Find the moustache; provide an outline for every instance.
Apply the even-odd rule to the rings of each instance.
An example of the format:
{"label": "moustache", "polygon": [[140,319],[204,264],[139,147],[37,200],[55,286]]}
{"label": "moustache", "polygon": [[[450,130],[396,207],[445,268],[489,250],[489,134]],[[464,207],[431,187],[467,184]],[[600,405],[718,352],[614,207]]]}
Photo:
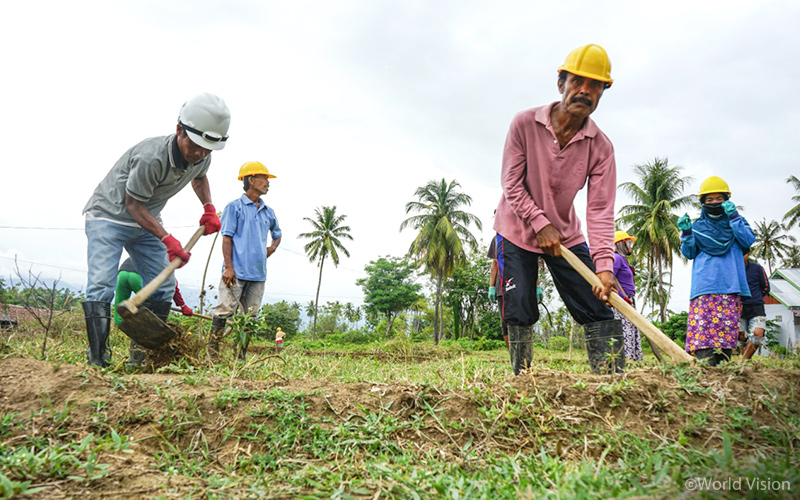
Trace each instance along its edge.
{"label": "moustache", "polygon": [[571,100],[571,103],[582,103],[590,107],[591,107],[593,103],[590,99],[582,97],[576,97]]}

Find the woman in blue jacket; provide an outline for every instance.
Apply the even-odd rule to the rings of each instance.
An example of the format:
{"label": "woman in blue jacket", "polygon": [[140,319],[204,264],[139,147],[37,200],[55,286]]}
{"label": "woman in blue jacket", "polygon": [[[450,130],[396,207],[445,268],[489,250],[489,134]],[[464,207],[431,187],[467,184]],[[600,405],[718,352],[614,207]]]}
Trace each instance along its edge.
{"label": "woman in blue jacket", "polygon": [[685,349],[699,360],[704,359],[712,366],[730,359],[732,349],[736,346],[738,327],[742,306],[742,296],[750,297],[742,251],[754,243],[755,237],[746,219],[739,215],[734,204],[730,199],[731,194],[727,184],[723,179],[712,175],[701,184],[699,196],[702,206],[701,217],[692,223],[687,213],[682,216],[677,224],[682,233],[681,253],[693,262],[690,301]]}

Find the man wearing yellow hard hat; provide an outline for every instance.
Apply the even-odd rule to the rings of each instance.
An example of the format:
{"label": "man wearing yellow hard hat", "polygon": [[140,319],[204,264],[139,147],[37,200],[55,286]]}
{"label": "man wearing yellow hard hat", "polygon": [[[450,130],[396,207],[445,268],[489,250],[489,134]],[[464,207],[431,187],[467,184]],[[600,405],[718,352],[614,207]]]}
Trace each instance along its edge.
{"label": "man wearing yellow hard hat", "polygon": [[[214,311],[208,349],[210,357],[215,360],[219,354],[220,344],[228,318],[241,306],[243,314],[255,315],[260,307],[267,277],[267,260],[277,249],[281,241],[282,233],[273,209],[266,205],[261,197],[268,193],[271,178],[276,178],[261,162],[253,161],[244,164],[240,169],[238,179],[243,182],[244,193],[240,198],[229,203],[223,211],[221,233],[223,237],[222,248],[224,260],[223,272],[219,286],[219,299]],[[249,341],[249,332],[245,332],[244,338],[238,342],[238,357],[244,361]],[[272,240],[268,246],[270,235]]]}
{"label": "man wearing yellow hard hat", "polygon": [[[606,52],[600,45],[588,44],[572,51],[558,70],[557,86],[561,100],[520,112],[513,119],[505,142],[501,178],[503,194],[497,208],[495,222],[497,255],[504,286],[504,316],[509,326],[512,368],[515,374],[530,365],[533,355],[533,326],[539,317],[536,301],[536,285],[539,256],[544,259],[553,277],[559,294],[575,320],[584,325],[587,336],[608,337],[621,336],[621,326],[605,303],[614,285],[612,270],[614,259],[613,247],[616,171],[613,145],[590,117],[607,88],[611,87],[610,62]],[[561,256],[560,247],[563,243],[588,266],[596,271],[603,286],[593,288]],[[576,194],[587,185],[587,210],[588,248],[573,203]]]}

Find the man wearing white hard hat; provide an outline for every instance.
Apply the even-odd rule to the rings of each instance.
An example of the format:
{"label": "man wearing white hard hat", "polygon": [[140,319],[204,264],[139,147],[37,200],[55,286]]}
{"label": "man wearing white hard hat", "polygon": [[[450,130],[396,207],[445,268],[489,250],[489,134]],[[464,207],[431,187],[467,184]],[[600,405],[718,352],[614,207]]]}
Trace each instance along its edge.
{"label": "man wearing white hard hat", "polygon": [[[251,161],[241,165],[238,178],[243,184],[244,194],[227,205],[223,211],[221,232],[224,263],[222,276],[219,285],[219,299],[214,311],[208,347],[209,356],[215,361],[219,356],[220,342],[224,333],[227,320],[240,309],[242,314],[255,316],[261,304],[267,277],[267,260],[277,249],[281,241],[282,232],[273,209],[265,204],[262,198],[269,191],[270,179],[276,178],[261,162]],[[251,332],[247,331],[237,341],[239,359],[244,362]]]}
{"label": "man wearing white hard hat", "polygon": [[[190,257],[178,240],[164,229],[160,214],[168,200],[190,183],[204,209],[199,224],[205,226],[205,235],[219,231],[221,224],[212,202],[207,174],[211,161],[210,152],[225,148],[230,122],[230,113],[224,101],[214,94],[204,93],[190,99],[181,107],[175,134],[145,139],[124,153],[97,187],[83,210],[88,241],[88,281],[84,308],[89,346],[87,354],[89,365],[108,366],[111,356],[108,344],[111,320],[111,307],[122,249],[126,249],[146,285],[164,269],[172,259],[179,257],[186,263]],[[165,322],[169,313],[175,281],[171,275],[144,305]],[[136,365],[144,363],[145,351],[131,340],[129,363]]]}

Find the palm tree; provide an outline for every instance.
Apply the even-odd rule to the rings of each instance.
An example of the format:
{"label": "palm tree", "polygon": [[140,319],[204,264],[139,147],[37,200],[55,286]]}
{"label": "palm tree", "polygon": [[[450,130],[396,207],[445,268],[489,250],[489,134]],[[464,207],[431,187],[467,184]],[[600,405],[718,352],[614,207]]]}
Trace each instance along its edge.
{"label": "palm tree", "polygon": [[342,244],[341,239],[353,239],[349,233],[350,227],[343,225],[346,215],[336,215],[336,206],[332,207],[319,207],[315,209],[316,218],[303,217],[313,226],[313,231],[301,234],[297,237],[312,240],[303,247],[311,262],[318,261],[320,270],[318,284],[314,304],[314,318],[312,330],[312,340],[315,339],[317,319],[318,304],[324,261],[329,256],[336,267],[340,263],[339,251],[349,258],[349,252]]}
{"label": "palm tree", "polygon": [[770,276],[772,273],[772,263],[781,259],[791,251],[792,246],[796,241],[796,237],[780,233],[786,228],[776,221],[767,222],[765,218],[761,221],[755,223],[754,232],[756,240],[751,249],[751,253],[754,257],[765,259],[767,262]]}
{"label": "palm tree", "polygon": [[437,344],[442,335],[442,299],[444,279],[452,275],[457,265],[466,260],[465,243],[473,249],[477,249],[477,241],[467,227],[473,222],[480,231],[483,223],[474,215],[459,209],[462,205],[471,205],[471,197],[457,190],[461,185],[453,179],[449,184],[443,179],[439,181],[433,180],[414,191],[418,201],[412,201],[406,204],[406,213],[416,212],[420,215],[414,215],[401,222],[400,231],[408,227],[420,231],[408,250],[409,255],[415,256],[418,262],[424,264],[427,270],[435,279],[436,293],[434,315],[434,340]]}
{"label": "palm tree", "polygon": [[782,262],[781,267],[792,268],[800,268],[800,246],[796,245],[792,245],[788,251]]}
{"label": "palm tree", "polygon": [[[638,164],[633,167],[639,179],[639,182],[627,182],[619,185],[633,200],[633,204],[623,206],[619,211],[620,217],[616,220],[619,227],[626,227],[629,234],[637,237],[634,253],[638,261],[646,263],[647,275],[652,278],[668,274],[670,280],[665,289],[658,292],[650,293],[650,298],[657,298],[661,321],[665,321],[666,309],[670,294],[674,254],[682,258],[680,251],[680,236],[676,223],[682,209],[691,205],[694,197],[690,195],[684,196],[683,191],[691,177],[681,177],[682,166],[669,166],[668,159],[656,157],[652,163]],[[657,278],[656,285],[661,288],[663,281]],[[652,285],[648,281],[644,287],[648,288]],[[647,301],[642,302],[642,311]]]}
{"label": "palm tree", "polygon": [[800,223],[800,179],[793,175],[786,179],[786,182],[792,184],[798,194],[792,197],[792,201],[797,204],[789,210],[784,216],[783,220],[785,223],[785,229],[791,229],[796,224]]}

